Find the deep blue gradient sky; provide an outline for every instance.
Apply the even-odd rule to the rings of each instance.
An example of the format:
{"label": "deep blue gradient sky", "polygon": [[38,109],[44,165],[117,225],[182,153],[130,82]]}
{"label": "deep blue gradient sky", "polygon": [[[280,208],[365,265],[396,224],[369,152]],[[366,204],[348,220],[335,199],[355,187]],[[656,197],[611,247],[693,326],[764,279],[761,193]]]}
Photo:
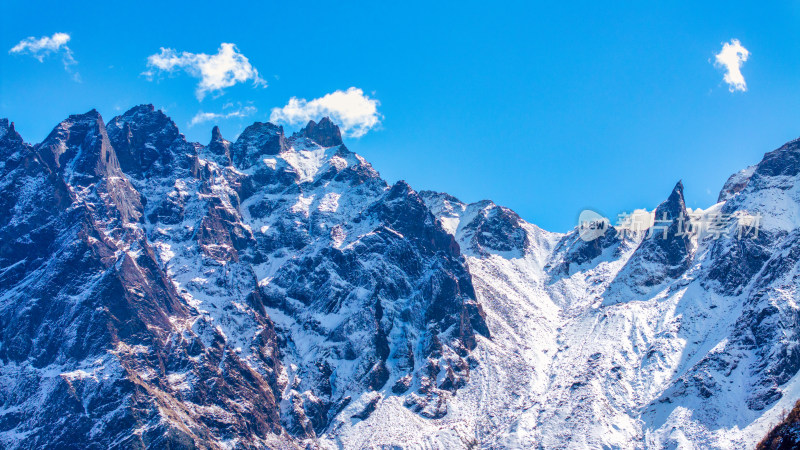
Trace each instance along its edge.
{"label": "deep blue gradient sky", "polygon": [[[404,178],[415,188],[446,191],[468,202],[488,198],[517,211],[525,219],[555,232],[573,228],[580,211],[588,206],[614,219],[617,213],[643,207],[654,208],[682,178],[689,207],[709,207],[729,174],[759,161],[763,154],[800,135],[800,3],[796,2],[595,2],[464,2],[447,6],[426,2],[227,2],[210,6],[197,1],[183,6],[151,1],[90,3],[6,0],[0,18],[0,117],[9,117],[26,140],[37,143],[65,116],[97,108],[107,120],[135,104],[150,103],[165,109],[189,138],[207,144],[213,123],[187,126],[197,111],[221,112],[226,102],[256,107],[253,116],[218,121],[224,136],[232,140],[249,122],[268,119],[271,108],[285,105],[291,96],[310,99],[354,86],[380,101],[381,126],[360,138],[346,140],[347,146],[366,157],[390,183]],[[197,80],[185,74],[146,79],[147,57],[165,47],[197,53],[215,54],[222,42],[234,43],[270,86],[263,88],[245,82],[199,101],[195,95]],[[7,51],[27,36],[49,36],[56,32],[70,33],[69,46],[77,63],[67,72],[56,54],[40,61]],[[749,91],[730,93],[713,61],[722,44],[736,38],[752,53],[742,69]]]}

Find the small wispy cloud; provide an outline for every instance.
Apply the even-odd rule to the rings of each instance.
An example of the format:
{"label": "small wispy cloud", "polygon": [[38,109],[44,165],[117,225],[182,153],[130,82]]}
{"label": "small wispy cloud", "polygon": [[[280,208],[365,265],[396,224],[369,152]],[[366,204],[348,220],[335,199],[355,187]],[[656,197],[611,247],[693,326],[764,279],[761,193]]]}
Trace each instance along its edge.
{"label": "small wispy cloud", "polygon": [[[207,112],[200,111],[193,117],[189,123],[189,126],[192,127],[198,124],[218,120],[246,117],[254,114],[258,111],[254,106],[244,106],[232,111],[219,113]],[[226,104],[224,108],[229,107],[230,104]]]}
{"label": "small wispy cloud", "polygon": [[170,48],[161,48],[159,53],[147,57],[148,70],[142,74],[152,80],[157,72],[173,73],[177,70],[183,70],[191,76],[200,79],[196,89],[196,97],[201,101],[208,92],[222,93],[223,89],[251,80],[255,86],[267,86],[266,81],[261,78],[256,69],[243,54],[239,52],[235,45],[231,43],[222,43],[216,54],[211,55],[203,53],[178,52]]}
{"label": "small wispy cloud", "polygon": [[[70,34],[58,32],[53,34],[52,36],[30,37],[22,40],[9,50],[9,54],[26,54],[31,56],[40,62],[44,62],[45,58],[52,54],[60,54],[65,69],[72,74],[71,66],[78,63],[74,58],[71,50],[68,45],[71,38]],[[72,77],[79,81],[79,75],[75,72]]]}
{"label": "small wispy cloud", "polygon": [[274,123],[285,123],[290,125],[303,124],[311,120],[318,120],[324,116],[328,116],[341,127],[344,134],[351,137],[361,137],[379,124],[382,117],[378,112],[379,100],[368,97],[360,88],[351,87],[345,91],[338,90],[316,99],[309,100],[292,97],[284,107],[271,109],[270,121]]}
{"label": "small wispy cloud", "polygon": [[750,53],[745,47],[743,47],[738,39],[733,39],[728,43],[723,43],[723,47],[719,53],[715,55],[715,66],[725,68],[724,81],[728,84],[729,92],[739,91],[743,92],[747,91],[746,81],[741,71],[742,64],[747,61]]}

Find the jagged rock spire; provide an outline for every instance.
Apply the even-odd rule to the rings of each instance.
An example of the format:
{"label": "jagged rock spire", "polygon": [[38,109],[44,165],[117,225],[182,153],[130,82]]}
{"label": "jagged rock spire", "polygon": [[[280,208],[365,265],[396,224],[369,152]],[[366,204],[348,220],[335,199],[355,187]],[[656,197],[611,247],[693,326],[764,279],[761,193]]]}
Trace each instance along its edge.
{"label": "jagged rock spire", "polygon": [[14,123],[3,117],[0,121],[0,179],[5,180],[5,176],[20,164],[24,164],[24,160],[33,156],[30,150],[31,146],[25,143],[19,133],[15,130]]}
{"label": "jagged rock spire", "polygon": [[[661,250],[660,254],[668,267],[667,272],[672,276],[676,276],[686,269],[686,265],[691,248],[689,236],[686,232],[688,217],[683,192],[684,188],[682,182],[678,181],[667,200],[660,205],[655,212],[655,221],[671,220],[667,230],[665,239],[663,231],[654,230],[649,239]],[[666,225],[661,221],[662,226]]]}
{"label": "jagged rock spire", "polygon": [[299,131],[296,135],[306,137],[324,147],[330,147],[340,145],[343,143],[341,133],[339,127],[334,124],[329,117],[323,117],[318,124],[314,120],[310,120],[306,127]]}
{"label": "jagged rock spire", "polygon": [[16,132],[15,127],[13,122],[10,122],[8,118],[0,118],[0,138],[4,138],[7,136],[20,136]]}
{"label": "jagged rock spire", "polygon": [[673,219],[678,218],[682,212],[685,216],[686,210],[684,196],[683,194],[684,188],[682,181],[678,181],[666,201],[665,201],[658,206],[656,210],[656,218],[661,219],[666,212],[668,218]]}
{"label": "jagged rock spire", "polygon": [[231,143],[223,138],[218,126],[213,126],[211,140],[205,150],[205,157],[214,161],[222,166],[227,166],[231,165],[231,156],[230,151]]}
{"label": "jagged rock spire", "polygon": [[[618,275],[610,287],[610,292],[615,292],[621,287],[629,287],[641,294],[647,291],[650,287],[658,285],[670,279],[675,279],[679,277],[688,269],[691,262],[692,243],[686,231],[688,220],[683,193],[683,185],[680,180],[673,189],[669,197],[656,208],[655,215],[655,223]],[[606,300],[615,297],[611,295]]]}
{"label": "jagged rock spire", "polygon": [[215,125],[212,130],[212,137],[211,139],[212,143],[215,142],[219,142],[223,141],[223,138],[220,131],[218,126]]}
{"label": "jagged rock spire", "polygon": [[8,118],[2,118],[0,121],[0,155],[2,155],[4,160],[7,155],[3,153],[3,149],[9,149],[23,144],[23,138],[16,132],[14,122],[10,122]]}

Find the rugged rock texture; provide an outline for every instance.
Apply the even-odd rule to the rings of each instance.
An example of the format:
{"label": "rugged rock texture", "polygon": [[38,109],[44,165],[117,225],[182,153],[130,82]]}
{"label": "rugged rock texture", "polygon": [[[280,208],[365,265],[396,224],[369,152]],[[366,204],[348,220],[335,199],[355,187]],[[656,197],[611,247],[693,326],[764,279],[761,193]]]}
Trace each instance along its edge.
{"label": "rugged rock texture", "polygon": [[330,147],[344,144],[343,143],[339,128],[327,117],[325,117],[318,124],[312,120],[307,124],[307,126],[297,133],[297,136],[305,137],[315,142],[324,147]]}
{"label": "rugged rock texture", "polygon": [[372,410],[358,405],[365,393],[380,390],[394,379],[413,380],[408,391],[419,393],[409,407],[422,414],[442,414],[448,398],[470,377],[466,357],[475,346],[474,324],[483,329],[469,275],[453,238],[443,231],[417,194],[403,182],[389,188],[369,165],[344,147],[338,130],[327,118],[288,140],[274,124],[253,124],[232,144],[214,128],[209,146],[188,143],[169,118],[149,105],[134,108],[106,124],[96,111],[69,117],[36,147],[26,144],[6,119],[0,121],[0,239],[0,362],[0,438],[6,448],[52,447],[65,448],[108,447],[191,448],[315,446],[312,439],[340,412],[366,419]]}
{"label": "rugged rock texture", "polygon": [[760,442],[756,448],[758,450],[790,450],[800,448],[800,401],[798,401],[794,407],[776,427],[768,433],[766,437]]}
{"label": "rugged rock texture", "polygon": [[219,129],[216,125],[212,130],[212,135],[211,140],[205,148],[202,156],[208,160],[214,162],[223,167],[226,167],[232,165],[231,153],[230,152],[231,143],[223,138]]}
{"label": "rugged rock texture", "polygon": [[[654,211],[656,219],[670,222],[633,237],[612,226],[600,239],[584,242],[576,230],[563,234],[545,232],[490,200],[467,204],[447,194],[415,190],[402,181],[389,186],[365,160],[347,149],[336,126],[326,118],[288,137],[276,124],[254,123],[231,143],[214,127],[208,146],[188,142],[168,116],[143,104],[105,123],[96,111],[68,117],[41,144],[27,145],[8,120],[0,120],[0,446],[7,448],[592,448],[752,448],[800,397],[800,307],[800,145],[795,141],[767,154],[762,162],[732,176],[722,189],[719,203],[700,213],[732,218],[723,233],[680,234],[682,216],[692,230],[702,224],[688,216],[681,182]],[[762,442],[766,449],[796,445],[795,411]],[[752,233],[753,216],[760,216],[759,234]],[[739,221],[750,234],[739,236]]]}
{"label": "rugged rock texture", "polygon": [[692,244],[690,236],[687,232],[689,218],[683,195],[683,184],[679,181],[667,199],[654,210],[654,222],[638,246],[617,275],[606,296],[606,302],[618,302],[649,293],[665,283],[677,279],[686,272],[692,261]]}
{"label": "rugged rock texture", "polygon": [[[720,236],[707,230],[695,235],[679,236],[676,222],[662,228],[660,223],[638,236],[629,236],[611,227],[603,237],[587,243],[579,239],[577,229],[565,235],[550,234],[519,220],[511,227],[496,227],[483,241],[509,244],[475,245],[475,229],[487,230],[487,208],[498,209],[489,202],[465,204],[446,194],[425,193],[424,200],[462,247],[493,342],[477,345],[480,363],[459,395],[462,413],[455,413],[447,432],[426,426],[419,434],[436,434],[435,441],[457,446],[471,442],[470,435],[478,435],[478,445],[520,448],[543,447],[698,448],[752,448],[798,397],[798,316],[800,193],[797,141],[767,154],[762,162],[730,178],[720,195],[721,202],[705,211],[692,211],[695,217],[727,216],[729,220]],[[429,441],[420,437],[402,439],[387,431],[364,439],[365,428],[354,426],[346,442],[362,446],[388,441],[420,446]],[[688,217],[680,182],[654,213],[655,219]],[[752,233],[750,217],[761,216],[759,234]],[[372,415],[398,411],[395,407],[381,405]],[[688,229],[698,230],[702,220],[687,219]],[[746,233],[739,237],[739,222]]]}

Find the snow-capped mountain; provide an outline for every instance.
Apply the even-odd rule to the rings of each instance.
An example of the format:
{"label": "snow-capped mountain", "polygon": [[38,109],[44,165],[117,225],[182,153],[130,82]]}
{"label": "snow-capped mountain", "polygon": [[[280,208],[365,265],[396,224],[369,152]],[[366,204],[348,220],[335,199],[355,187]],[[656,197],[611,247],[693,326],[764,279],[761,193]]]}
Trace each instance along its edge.
{"label": "snow-capped mountain", "polygon": [[[214,127],[208,145],[188,142],[169,117],[145,104],[105,122],[96,111],[67,118],[41,144],[28,145],[6,119],[0,120],[0,442],[6,448],[373,448],[661,448],[665,447],[752,448],[800,397],[798,281],[800,270],[800,143],[794,141],[766,155],[762,162],[729,178],[718,204],[698,213],[685,207],[681,182],[655,210],[649,232],[633,233],[617,225],[595,240],[584,240],[578,228],[566,234],[546,232],[491,201],[466,204],[447,194],[414,190],[402,181],[389,186],[364,159],[346,148],[338,128],[327,118],[287,137],[280,126],[256,122],[230,142]],[[727,217],[731,221],[696,234],[701,217]]]}

